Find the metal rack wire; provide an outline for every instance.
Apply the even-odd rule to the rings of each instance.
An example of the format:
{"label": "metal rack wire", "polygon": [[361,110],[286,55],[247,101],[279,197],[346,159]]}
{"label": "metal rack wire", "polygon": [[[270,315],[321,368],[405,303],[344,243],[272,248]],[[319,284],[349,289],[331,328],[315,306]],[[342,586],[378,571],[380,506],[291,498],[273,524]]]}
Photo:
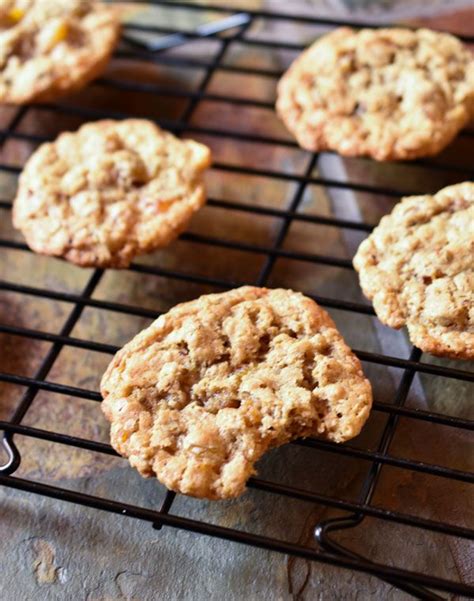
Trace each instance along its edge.
{"label": "metal rack wire", "polygon": [[[372,504],[381,470],[385,466],[437,476],[443,482],[458,481],[474,484],[474,473],[393,455],[390,447],[401,418],[469,431],[474,430],[474,421],[405,406],[410,388],[416,373],[474,382],[474,374],[464,370],[421,361],[421,352],[413,347],[408,359],[355,349],[356,354],[365,362],[399,369],[403,373],[393,403],[375,401],[374,410],[388,416],[376,449],[367,449],[310,439],[293,443],[313,449],[355,458],[367,463],[369,468],[357,500],[348,500],[257,478],[250,479],[251,488],[344,511],[344,516],[315,524],[315,538],[320,545],[316,548],[191,519],[171,513],[176,494],[168,491],[160,509],[152,510],[15,476],[22,457],[15,443],[15,436],[24,436],[70,446],[110,455],[116,454],[108,444],[24,425],[22,421],[40,390],[96,401],[101,401],[98,392],[50,381],[48,377],[62,349],[73,347],[110,355],[117,351],[115,346],[70,335],[87,307],[154,319],[158,313],[145,307],[95,298],[94,294],[103,276],[103,270],[95,270],[80,293],[65,292],[0,280],[0,289],[13,294],[61,301],[71,307],[59,333],[0,323],[0,333],[52,343],[50,349],[33,377],[1,372],[0,381],[24,387],[25,391],[13,415],[0,423],[0,429],[4,434],[3,445],[9,460],[0,470],[0,485],[144,520],[159,528],[166,525],[375,575],[421,599],[443,599],[431,589],[474,597],[474,586],[371,561],[354,553],[337,543],[333,534],[343,529],[354,528],[370,518],[470,540],[474,538],[474,529],[391,510]],[[287,250],[284,245],[291,223],[300,222],[369,232],[374,224],[298,212],[306,189],[311,184],[397,198],[411,190],[354,182],[347,182],[313,175],[318,156],[309,154],[303,175],[218,162],[212,169],[232,173],[260,176],[295,183],[294,194],[286,210],[217,198],[209,199],[210,207],[278,218],[280,224],[272,245],[257,245],[199,234],[184,233],[182,239],[198,244],[237,250],[263,256],[264,262],[254,282],[231,281],[134,262],[129,269],[133,272],[227,289],[245,283],[267,285],[278,258],[351,270],[351,261],[340,257]],[[281,75],[277,70],[232,65],[223,60],[233,44],[292,50],[302,50],[301,44],[248,38],[245,33],[258,19],[300,22],[312,25],[334,26],[353,23],[302,15],[292,15],[259,11],[246,11],[248,19],[229,35],[211,34],[219,46],[211,61],[148,51],[138,45],[117,51],[117,56],[133,60],[148,60],[158,64],[204,70],[197,89],[189,91],[153,84],[103,77],[97,82],[100,86],[184,99],[188,103],[178,120],[159,119],[159,124],[177,133],[186,132],[267,145],[296,148],[296,143],[287,139],[199,126],[190,121],[202,100],[273,110],[272,102],[208,92],[209,83],[216,72],[227,71],[274,79]],[[63,104],[45,103],[19,109],[5,128],[0,130],[0,146],[13,139],[41,144],[48,137],[18,131],[18,126],[31,109],[77,116],[86,119],[109,117],[123,118],[128,114]],[[370,316],[375,314],[369,305],[337,298],[313,296],[322,306]],[[195,11],[210,9],[227,14],[236,13],[235,7],[161,1],[154,4]],[[474,172],[459,165],[424,159],[414,163],[424,168],[457,172],[467,180]],[[128,25],[125,32],[176,33],[176,28]],[[14,240],[0,239],[0,248],[30,252],[26,245]],[[17,175],[22,168],[9,164],[0,164],[1,171]],[[8,216],[12,199],[0,200],[0,211]],[[201,37],[194,32],[181,32],[185,38]],[[460,135],[471,138],[474,132],[466,131]]]}

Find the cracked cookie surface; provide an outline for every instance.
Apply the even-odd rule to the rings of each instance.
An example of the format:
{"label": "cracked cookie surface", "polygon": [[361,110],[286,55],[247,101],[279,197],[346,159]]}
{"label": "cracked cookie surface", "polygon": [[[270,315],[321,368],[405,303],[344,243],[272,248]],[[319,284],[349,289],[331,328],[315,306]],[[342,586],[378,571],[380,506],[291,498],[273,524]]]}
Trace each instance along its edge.
{"label": "cracked cookie surface", "polygon": [[388,216],[383,217],[379,225],[367,239],[362,242],[354,259],[354,265],[359,274],[362,289],[367,297],[372,300],[377,315],[383,323],[397,329],[406,324],[412,342],[423,351],[436,355],[464,359],[474,359],[474,183],[467,182],[447,187],[434,195],[409,197],[402,200]]}
{"label": "cracked cookie surface", "polygon": [[109,6],[90,0],[3,0],[0,5],[0,102],[18,104],[34,101],[51,100],[81,88],[101,73],[105,68],[119,36],[120,24],[116,11]]}
{"label": "cracked cookie surface", "polygon": [[64,132],[54,142],[43,144],[28,161],[20,177],[18,190],[13,209],[13,224],[23,232],[29,246],[36,252],[62,257],[81,266],[112,267],[126,267],[135,256],[167,245],[182,231],[191,217],[206,201],[201,172],[210,164],[210,151],[206,146],[191,140],[181,140],[146,120],[129,119],[122,121],[100,121],[84,125],[76,132]]}
{"label": "cracked cookie surface", "polygon": [[474,114],[474,62],[472,53],[454,36],[425,29],[415,31],[401,28],[365,29],[358,31],[343,27],[323,36],[297,58],[278,84],[277,111],[302,148],[314,151],[333,150],[348,156],[368,155],[378,160],[409,159],[436,154],[449,143]]}
{"label": "cracked cookie surface", "polygon": [[372,399],[371,388],[362,371],[359,361],[345,343],[328,314],[310,299],[290,290],[243,287],[224,293],[207,295],[175,307],[155,321],[118,352],[102,379],[103,411],[111,423],[111,445],[145,476],[155,476],[170,489],[193,496],[212,499],[232,498],[243,492],[247,479],[255,472],[254,463],[268,450],[300,437],[317,436],[341,443],[357,435],[369,415]]}

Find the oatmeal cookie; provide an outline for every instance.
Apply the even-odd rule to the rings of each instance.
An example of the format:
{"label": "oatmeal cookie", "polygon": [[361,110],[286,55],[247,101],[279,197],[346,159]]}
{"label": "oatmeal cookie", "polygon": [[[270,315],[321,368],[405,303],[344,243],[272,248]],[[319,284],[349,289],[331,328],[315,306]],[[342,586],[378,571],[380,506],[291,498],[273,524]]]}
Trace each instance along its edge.
{"label": "oatmeal cookie", "polygon": [[314,151],[333,150],[348,156],[368,155],[378,160],[409,159],[436,154],[450,142],[474,114],[474,62],[472,53],[454,36],[426,29],[412,30],[396,28],[354,30],[344,27],[336,30],[318,40],[296,60],[279,82],[277,97],[277,111],[302,148]]}
{"label": "oatmeal cookie", "polygon": [[3,0],[0,5],[0,102],[16,104],[53,99],[81,88],[101,73],[105,68],[116,44],[120,30],[118,15],[114,9],[94,0]]}
{"label": "oatmeal cookie", "polygon": [[370,384],[363,374],[360,363],[345,343],[328,314],[310,299],[290,290],[243,287],[224,293],[207,295],[175,307],[139,334],[116,355],[102,379],[103,411],[111,423],[111,438],[114,448],[145,476],[155,476],[170,489],[193,496],[212,499],[232,498],[243,492],[247,479],[255,472],[254,463],[268,450],[300,437],[316,436],[341,443],[357,435],[369,415],[372,399]]}
{"label": "oatmeal cookie", "polygon": [[135,256],[165,246],[183,230],[191,217],[205,202],[205,193],[201,175],[210,162],[210,151],[206,146],[191,140],[181,140],[146,120],[129,119],[122,121],[104,120],[83,125],[76,133],[64,132],[54,142],[43,144],[28,161],[19,180],[19,186],[13,209],[14,226],[22,231],[29,246],[38,253],[62,257],[81,266],[110,267],[122,268],[127,266]]}
{"label": "oatmeal cookie", "polygon": [[383,217],[379,225],[367,239],[362,242],[354,259],[354,266],[359,273],[361,286],[366,296],[372,300],[377,315],[384,324],[398,329],[406,324],[412,342],[423,351],[436,355],[464,359],[474,359],[474,183],[468,182],[445,188],[433,196],[429,195],[404,198],[394,209],[390,215]]}

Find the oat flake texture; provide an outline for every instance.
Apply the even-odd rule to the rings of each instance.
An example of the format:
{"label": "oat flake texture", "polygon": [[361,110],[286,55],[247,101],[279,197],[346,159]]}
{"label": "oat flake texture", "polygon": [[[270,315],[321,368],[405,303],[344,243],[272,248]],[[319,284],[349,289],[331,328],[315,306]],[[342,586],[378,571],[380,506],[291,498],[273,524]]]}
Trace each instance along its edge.
{"label": "oat flake texture", "polygon": [[344,27],[323,36],[297,58],[279,82],[277,98],[277,111],[302,148],[314,151],[333,150],[348,156],[368,155],[378,160],[407,159],[436,154],[449,143],[474,114],[474,56],[455,36],[425,29],[415,31],[401,28],[365,29],[357,31]]}
{"label": "oat flake texture", "polygon": [[174,307],[139,334],[116,355],[102,379],[103,411],[111,423],[111,440],[114,448],[145,476],[155,476],[170,489],[193,496],[212,499],[232,498],[243,492],[247,480],[255,471],[254,464],[266,451],[300,437],[316,436],[341,443],[357,435],[368,417],[372,401],[371,388],[358,360],[345,343],[329,316],[313,301],[291,290],[243,287],[225,293],[208,295]]}
{"label": "oat flake texture", "polygon": [[120,23],[115,9],[102,3],[91,0],[3,0],[0,4],[0,102],[18,104],[34,101],[53,100],[67,93],[80,89],[104,70],[115,47],[120,31]]}
{"label": "oat flake texture", "polygon": [[468,182],[445,188],[434,195],[416,196],[403,199],[388,216],[383,217],[379,225],[367,239],[362,242],[354,259],[354,266],[359,273],[361,286],[366,296],[372,300],[376,313],[382,322],[394,328],[399,328],[406,324],[412,342],[423,351],[436,355],[464,359],[474,359],[474,183]]}
{"label": "oat flake texture", "polygon": [[205,202],[205,193],[201,175],[210,162],[210,150],[205,146],[191,140],[181,140],[146,120],[129,119],[122,121],[105,120],[84,125],[76,132],[62,133],[55,142],[42,145],[27,162],[19,181],[19,186],[13,209],[14,225],[23,232],[29,246],[36,252],[62,257],[81,266],[112,267],[122,268],[127,266],[135,256],[167,245],[183,230],[191,217]]}

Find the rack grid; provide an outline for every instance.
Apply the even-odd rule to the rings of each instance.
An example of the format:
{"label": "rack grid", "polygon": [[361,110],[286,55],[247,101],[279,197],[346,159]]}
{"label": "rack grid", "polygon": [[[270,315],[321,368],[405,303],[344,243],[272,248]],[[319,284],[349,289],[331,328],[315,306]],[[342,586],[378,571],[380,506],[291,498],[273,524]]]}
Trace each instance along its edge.
{"label": "rack grid", "polygon": [[[109,444],[25,425],[22,421],[40,390],[98,402],[102,399],[97,391],[51,381],[48,377],[63,348],[70,347],[111,355],[118,350],[116,346],[73,336],[72,332],[87,307],[151,319],[158,317],[157,311],[141,306],[93,297],[105,273],[96,268],[80,292],[59,291],[10,281],[0,281],[0,289],[11,294],[61,301],[71,308],[58,333],[0,323],[0,334],[50,343],[50,348],[33,377],[1,372],[0,381],[20,386],[25,390],[12,416],[0,422],[1,440],[9,460],[0,468],[0,485],[147,521],[159,528],[164,526],[182,529],[374,575],[420,599],[441,599],[440,591],[474,597],[474,586],[397,567],[396,557],[391,565],[372,561],[355,553],[336,541],[336,532],[358,527],[370,518],[470,540],[474,539],[474,529],[384,508],[372,503],[381,471],[386,466],[436,476],[442,485],[453,480],[474,484],[474,473],[393,455],[390,448],[401,419],[470,431],[474,429],[473,420],[406,406],[410,388],[418,373],[470,382],[474,381],[474,373],[445,364],[422,361],[421,352],[413,347],[407,359],[354,348],[362,361],[401,370],[402,375],[392,403],[375,400],[373,411],[388,416],[375,449],[360,448],[352,444],[338,445],[321,440],[309,439],[292,443],[332,454],[344,455],[367,463],[368,470],[356,501],[253,477],[248,487],[272,494],[306,501],[342,511],[345,515],[314,524],[315,547],[186,518],[172,512],[175,493],[168,491],[160,508],[154,510],[76,491],[14,475],[21,463],[21,454],[15,443],[16,435],[41,440],[75,447],[102,454],[116,455]],[[250,75],[274,80],[281,75],[281,70],[229,64],[224,58],[233,45],[282,50],[299,51],[304,45],[288,42],[250,38],[247,33],[257,21],[282,21],[329,27],[354,24],[348,21],[274,12],[245,10],[246,22],[224,35],[216,32],[210,36],[217,44],[216,52],[210,61],[188,55],[146,51],[145,43],[134,41],[133,34],[176,34],[177,28],[128,23],[124,29],[124,42],[114,56],[134,61],[151,61],[156,65],[170,65],[192,71],[198,68],[203,74],[197,87],[191,90],[105,76],[93,84],[101,87],[148,94],[152,100],[156,96],[180,99],[186,103],[179,120],[157,119],[158,124],[178,134],[186,132],[227,140],[297,149],[296,143],[289,139],[197,125],[191,120],[201,103],[206,101],[273,111],[273,102],[208,91],[212,77],[219,71]],[[264,259],[255,281],[233,281],[136,262],[130,266],[129,271],[155,277],[209,286],[223,290],[244,284],[267,285],[277,260],[282,259],[351,270],[351,259],[286,249],[285,240],[292,224],[297,222],[369,233],[374,224],[331,216],[308,214],[299,210],[308,185],[347,190],[397,199],[411,190],[395,187],[333,179],[313,174],[320,155],[307,153],[306,166],[302,173],[275,170],[218,162],[211,168],[216,171],[262,177],[294,184],[294,193],[285,209],[222,198],[210,198],[208,204],[212,208],[274,218],[280,222],[272,244],[257,244],[189,232],[182,234],[181,239],[195,244],[256,254]],[[11,140],[36,144],[49,140],[49,136],[19,131],[19,126],[31,110],[72,116],[84,120],[129,117],[127,112],[105,110],[60,102],[35,104],[17,109],[8,124],[0,130],[1,147]],[[324,307],[369,316],[375,315],[372,307],[364,303],[317,295],[309,295]],[[428,159],[415,161],[414,165],[433,171],[450,171],[469,180],[474,171],[454,162]],[[177,2],[155,1],[154,5],[196,12],[210,10],[230,15],[239,11],[231,5],[221,6]],[[30,253],[25,243],[11,239],[0,239],[0,254],[8,249]],[[0,171],[17,176],[21,171],[21,166],[1,162]],[[9,198],[0,200],[0,210],[7,219],[13,201]],[[191,40],[202,37],[191,31],[179,31],[186,38]],[[474,133],[466,129],[460,135],[470,141]],[[463,36],[465,42],[474,42],[474,37]],[[374,28],[375,23],[356,23]]]}

